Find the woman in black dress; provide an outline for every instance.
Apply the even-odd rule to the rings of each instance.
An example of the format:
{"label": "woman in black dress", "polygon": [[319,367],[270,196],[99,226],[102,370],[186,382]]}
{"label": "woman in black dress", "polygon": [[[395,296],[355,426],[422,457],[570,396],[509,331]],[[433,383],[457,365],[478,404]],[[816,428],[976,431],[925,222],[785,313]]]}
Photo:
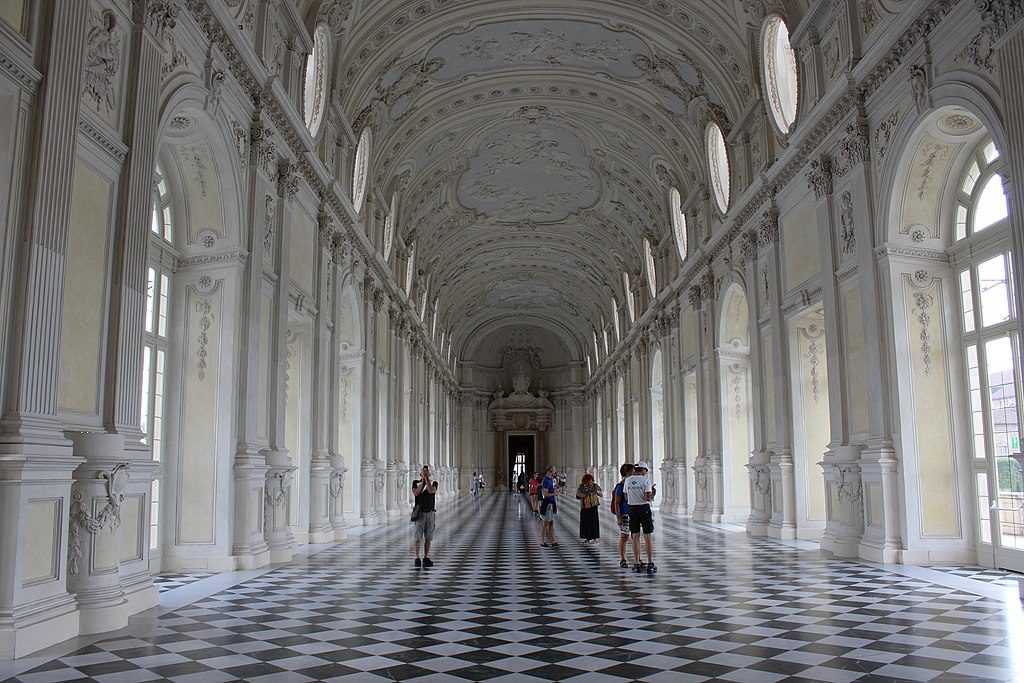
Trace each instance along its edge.
{"label": "woman in black dress", "polygon": [[583,477],[577,491],[576,497],[581,501],[580,526],[580,536],[586,546],[599,543],[600,531],[598,512],[600,505],[600,499],[603,494],[600,486],[596,484],[593,475],[586,473]]}

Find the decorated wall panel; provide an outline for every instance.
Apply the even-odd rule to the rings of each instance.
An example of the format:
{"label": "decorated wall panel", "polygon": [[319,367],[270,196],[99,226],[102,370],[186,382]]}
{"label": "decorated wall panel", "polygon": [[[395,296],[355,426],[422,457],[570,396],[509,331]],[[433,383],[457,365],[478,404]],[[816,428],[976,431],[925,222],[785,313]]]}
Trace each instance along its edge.
{"label": "decorated wall panel", "polygon": [[82,413],[97,413],[100,387],[101,354],[104,342],[105,301],[107,290],[108,236],[112,207],[112,185],[82,161],[78,161],[75,168],[70,230],[68,238],[67,263],[61,335],[61,372],[59,378],[59,404],[62,409]]}
{"label": "decorated wall panel", "polygon": [[820,272],[820,264],[818,230],[815,205],[813,196],[808,196],[799,205],[781,219],[781,231],[785,261],[785,276],[786,290],[791,291]]}
{"label": "decorated wall panel", "polygon": [[63,538],[61,524],[62,498],[30,500],[26,506],[25,539],[23,549],[21,575],[23,586],[54,579],[59,575],[58,560],[60,553],[59,547]]}

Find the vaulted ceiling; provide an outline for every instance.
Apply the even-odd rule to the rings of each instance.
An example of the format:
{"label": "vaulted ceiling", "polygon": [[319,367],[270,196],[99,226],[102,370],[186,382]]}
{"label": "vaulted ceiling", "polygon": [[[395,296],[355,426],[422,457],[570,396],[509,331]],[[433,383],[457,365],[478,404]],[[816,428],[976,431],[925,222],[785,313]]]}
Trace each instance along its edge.
{"label": "vaulted ceiling", "polygon": [[476,345],[495,329],[537,327],[565,342],[572,360],[582,360],[592,347],[592,332],[612,320],[612,295],[623,301],[622,272],[641,273],[644,238],[656,245],[671,229],[667,191],[675,185],[685,197],[704,181],[703,128],[708,120],[718,121],[726,132],[742,115],[759,90],[750,57],[748,17],[742,3],[717,0],[357,0],[344,17],[345,28],[335,56],[332,97],[357,131],[370,124],[374,135],[371,175],[383,197],[400,189],[399,232],[406,246],[415,246],[417,273],[429,291],[428,311],[437,302],[441,329],[448,330],[459,358],[473,358]]}

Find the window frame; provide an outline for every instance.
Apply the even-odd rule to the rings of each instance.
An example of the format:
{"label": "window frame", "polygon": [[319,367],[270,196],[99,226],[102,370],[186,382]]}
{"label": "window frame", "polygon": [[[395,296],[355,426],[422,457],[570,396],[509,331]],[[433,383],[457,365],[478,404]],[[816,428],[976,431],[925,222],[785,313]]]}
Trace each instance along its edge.
{"label": "window frame", "polygon": [[[762,85],[765,91],[765,106],[776,130],[784,139],[793,133],[799,119],[800,101],[800,72],[795,52],[790,39],[790,31],[784,17],[776,12],[767,16],[762,24],[760,38],[762,77]],[[780,80],[777,57],[779,28],[785,29],[785,45],[782,51],[792,59],[789,64],[793,81],[793,91],[792,102],[784,104],[779,89]],[[792,107],[791,120],[786,120],[786,106]]]}

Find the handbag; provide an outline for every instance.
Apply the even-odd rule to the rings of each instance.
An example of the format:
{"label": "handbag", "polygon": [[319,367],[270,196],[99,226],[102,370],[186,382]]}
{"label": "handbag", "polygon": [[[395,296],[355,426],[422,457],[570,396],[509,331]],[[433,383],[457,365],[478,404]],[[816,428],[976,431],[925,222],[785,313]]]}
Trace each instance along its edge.
{"label": "handbag", "polygon": [[410,517],[410,522],[414,522],[418,521],[421,512],[421,508],[419,504],[415,504],[412,509]]}

